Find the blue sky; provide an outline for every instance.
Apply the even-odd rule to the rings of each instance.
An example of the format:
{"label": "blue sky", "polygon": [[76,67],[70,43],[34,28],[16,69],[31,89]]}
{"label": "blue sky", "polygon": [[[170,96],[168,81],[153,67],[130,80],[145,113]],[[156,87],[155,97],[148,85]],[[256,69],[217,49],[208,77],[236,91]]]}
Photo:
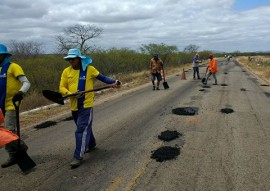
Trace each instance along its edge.
{"label": "blue sky", "polygon": [[117,48],[125,48],[137,50],[143,45],[151,43],[177,46],[179,51],[181,51],[190,44],[200,46],[200,51],[207,50],[213,50],[229,52],[239,51],[241,52],[270,51],[270,0],[146,0],[75,0],[64,0],[1,0],[0,13],[0,34],[0,43],[4,43],[8,46],[12,40],[27,42],[29,41],[42,43],[46,53],[52,53],[56,51],[57,47],[55,36],[63,34],[64,28],[78,24],[87,25],[94,25],[104,30],[100,37],[93,39],[90,43],[96,47],[104,49]]}
{"label": "blue sky", "polygon": [[258,7],[267,5],[270,6],[270,0],[236,0],[233,5],[234,9],[239,10],[246,10],[253,9]]}

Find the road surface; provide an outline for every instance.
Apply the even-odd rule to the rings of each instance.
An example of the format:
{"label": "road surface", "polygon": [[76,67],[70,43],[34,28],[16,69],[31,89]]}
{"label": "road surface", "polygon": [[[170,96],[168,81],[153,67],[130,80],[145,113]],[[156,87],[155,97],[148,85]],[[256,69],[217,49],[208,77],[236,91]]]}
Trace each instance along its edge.
{"label": "road surface", "polygon": [[[187,69],[186,76],[187,80],[181,80],[181,74],[168,77],[167,82],[170,88],[166,90],[153,91],[150,83],[127,92],[122,93],[95,106],[93,128],[97,142],[97,149],[85,155],[83,164],[75,169],[71,169],[69,164],[72,159],[74,147],[74,123],[70,120],[64,120],[51,127],[25,132],[26,141],[29,147],[28,153],[37,164],[36,168],[27,175],[23,175],[17,165],[4,169],[0,169],[0,191],[7,191],[19,190],[24,191],[112,191],[128,191],[132,190],[141,191],[163,191],[196,190],[200,191],[219,190],[251,191],[258,190],[270,190],[270,97],[270,87],[266,83],[252,75],[249,71],[237,64],[234,60],[228,61],[219,59],[218,85],[212,85],[213,79],[209,83],[209,87],[202,86],[201,80],[192,80],[192,70]],[[179,149],[180,153],[173,159],[160,162],[151,157],[156,150],[164,145]],[[159,135],[166,130],[180,132],[179,138],[167,142],[159,139]],[[190,108],[183,111],[195,111],[194,115],[177,115],[171,111],[183,108]],[[4,162],[7,156],[3,149],[0,149],[0,163]],[[202,77],[206,67],[201,66],[200,70]],[[231,111],[231,113],[222,113],[221,109]]]}

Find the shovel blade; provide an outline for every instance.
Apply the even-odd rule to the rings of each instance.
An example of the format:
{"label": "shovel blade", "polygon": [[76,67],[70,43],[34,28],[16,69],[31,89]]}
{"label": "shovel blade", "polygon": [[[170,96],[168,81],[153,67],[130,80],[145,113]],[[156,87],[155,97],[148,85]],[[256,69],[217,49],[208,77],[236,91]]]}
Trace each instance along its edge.
{"label": "shovel blade", "polygon": [[163,83],[164,89],[168,89],[169,87],[168,83],[165,81]]}
{"label": "shovel blade", "polygon": [[62,93],[52,91],[50,90],[43,90],[42,92],[44,97],[51,101],[59,104],[64,105],[64,100],[61,94]]}
{"label": "shovel blade", "polygon": [[29,156],[25,150],[21,151],[16,154],[16,161],[19,167],[22,171],[24,173],[26,173],[32,169],[36,166],[36,164]]}
{"label": "shovel blade", "polygon": [[201,80],[203,84],[206,80],[205,76],[204,78],[201,79],[203,80]]}

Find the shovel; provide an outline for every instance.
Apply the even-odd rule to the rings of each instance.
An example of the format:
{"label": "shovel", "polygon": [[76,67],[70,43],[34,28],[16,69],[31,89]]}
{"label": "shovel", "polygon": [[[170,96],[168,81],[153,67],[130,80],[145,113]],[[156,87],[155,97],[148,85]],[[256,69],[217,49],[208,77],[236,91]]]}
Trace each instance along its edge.
{"label": "shovel", "polygon": [[99,91],[105,89],[111,88],[113,86],[107,86],[103,87],[90,90],[82,91],[74,93],[64,96],[63,97],[61,93],[49,90],[43,90],[42,92],[44,97],[51,101],[59,104],[64,105],[64,101],[66,98],[76,96],[86,94],[84,93]]}
{"label": "shovel", "polygon": [[19,138],[18,141],[18,151],[15,155],[15,158],[16,162],[23,173],[27,173],[28,172],[33,168],[37,165],[36,164],[28,155],[26,151],[27,150],[21,150],[21,145],[20,140],[21,142],[20,133],[20,128],[19,111],[19,107],[21,102],[20,100],[18,106],[13,100],[14,107],[15,105],[16,114],[16,118],[17,134]]}
{"label": "shovel", "polygon": [[206,80],[206,76],[208,71],[208,67],[206,70],[205,76],[202,78],[201,82],[202,81],[203,84]]}
{"label": "shovel", "polygon": [[164,89],[168,89],[169,87],[169,86],[165,79],[165,74],[163,66],[162,68],[163,74],[164,82],[163,80],[163,85]]}

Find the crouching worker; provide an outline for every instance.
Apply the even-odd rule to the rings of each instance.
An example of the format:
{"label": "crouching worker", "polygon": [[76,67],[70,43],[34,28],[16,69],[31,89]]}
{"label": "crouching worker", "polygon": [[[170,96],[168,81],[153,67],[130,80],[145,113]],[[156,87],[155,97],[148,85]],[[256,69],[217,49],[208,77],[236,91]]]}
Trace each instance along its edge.
{"label": "crouching worker", "polygon": [[[70,49],[67,56],[63,59],[69,62],[70,66],[64,69],[62,73],[59,88],[59,90],[62,95],[66,95],[80,91],[84,91],[94,89],[94,80],[97,79],[107,84],[112,84],[112,87],[116,88],[121,86],[121,82],[117,80],[112,79],[100,73],[96,68],[91,65],[92,61],[90,57],[82,55],[79,49]],[[76,125],[75,137],[76,143],[75,149],[72,162],[71,161],[70,166],[74,168],[80,166],[85,152],[87,152],[92,149],[96,147],[96,141],[92,129],[93,112],[94,96],[94,92],[90,92],[78,97],[70,97],[71,111],[74,120]]]}
{"label": "crouching worker", "polygon": [[17,135],[8,130],[4,127],[4,118],[1,108],[0,111],[0,148],[4,147],[5,145],[10,143],[11,142],[18,140],[20,138]]}

